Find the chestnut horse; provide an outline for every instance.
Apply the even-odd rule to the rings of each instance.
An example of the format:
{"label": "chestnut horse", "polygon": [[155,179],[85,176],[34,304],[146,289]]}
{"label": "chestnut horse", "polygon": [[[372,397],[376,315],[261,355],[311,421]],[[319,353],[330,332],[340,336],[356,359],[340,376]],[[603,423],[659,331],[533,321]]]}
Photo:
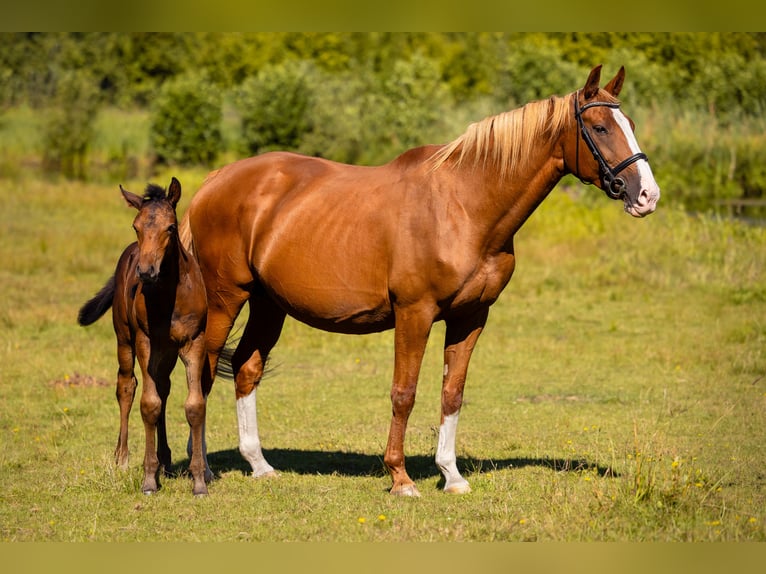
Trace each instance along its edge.
{"label": "chestnut horse", "polygon": [[262,455],[256,416],[256,391],[268,355],[279,338],[286,315],[325,331],[357,335],[395,329],[391,424],[384,459],[392,478],[391,494],[418,496],[418,490],[405,469],[404,442],[406,425],[414,403],[420,367],[433,322],[446,321],[440,426],[435,460],[445,479],[445,492],[464,493],[471,489],[456,467],[455,438],[469,359],[492,306],[510,279],[515,266],[513,236],[565,173],[601,187],[610,197],[623,200],[625,212],[640,218],[654,211],[660,194],[645,155],[639,150],[631,122],[620,109],[617,98],[626,75],[623,67],[603,89],[599,88],[601,65],[591,71],[583,88],[562,97],[553,97],[473,123],[461,137],[446,145],[414,148],[382,166],[360,167],[278,151],[232,163],[211,174],[191,202],[181,224],[181,238],[198,256],[208,295],[207,349],[209,362],[203,375],[211,385],[231,327],[246,301],[250,316],[232,357],[241,452],[257,477],[275,472]]}
{"label": "chestnut horse", "polygon": [[[206,483],[212,478],[206,459],[204,440],[206,397],[201,388],[202,372],[206,354],[205,331],[207,304],[203,279],[196,261],[179,242],[175,209],[181,195],[181,186],[176,178],[172,178],[167,194],[163,188],[150,184],[142,197],[120,188],[123,196],[129,205],[139,211],[133,223],[138,240],[123,251],[113,275],[99,293],[81,308],[77,321],[84,326],[92,324],[111,307],[119,365],[116,394],[120,410],[120,430],[115,455],[115,462],[124,469],[128,462],[128,419],[137,385],[134,369],[136,356],[142,372],[141,412],[146,436],[142,492],[149,494],[158,489],[160,464],[169,473],[171,462],[171,453],[167,440],[165,420],[166,401],[170,391],[170,376],[179,355],[186,367],[188,394],[185,404],[186,417],[190,427],[189,450],[194,495],[205,495],[208,491]],[[155,453],[155,434],[159,436]]]}

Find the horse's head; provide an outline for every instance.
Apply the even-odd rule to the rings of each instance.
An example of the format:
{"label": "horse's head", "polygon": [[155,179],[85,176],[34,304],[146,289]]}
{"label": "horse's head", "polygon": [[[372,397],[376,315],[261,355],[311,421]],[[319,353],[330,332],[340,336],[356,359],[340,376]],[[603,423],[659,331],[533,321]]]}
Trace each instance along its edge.
{"label": "horse's head", "polygon": [[175,208],[181,195],[181,186],[177,179],[173,177],[167,192],[159,186],[153,185],[148,185],[144,196],[139,196],[126,190],[120,185],[121,192],[128,204],[139,211],[132,224],[137,236],[139,251],[139,256],[136,270],[141,281],[153,283],[158,280],[162,263],[169,246],[177,244],[177,220]]}
{"label": "horse's head", "polygon": [[621,110],[617,98],[625,79],[625,72],[623,67],[603,89],[599,88],[601,65],[591,71],[584,87],[572,95],[573,127],[564,144],[564,156],[566,168],[585,183],[593,183],[603,190],[610,198],[623,200],[625,211],[634,217],[643,217],[653,212],[660,197],[660,189],[655,180],[645,154],[641,152],[634,134],[634,124]]}

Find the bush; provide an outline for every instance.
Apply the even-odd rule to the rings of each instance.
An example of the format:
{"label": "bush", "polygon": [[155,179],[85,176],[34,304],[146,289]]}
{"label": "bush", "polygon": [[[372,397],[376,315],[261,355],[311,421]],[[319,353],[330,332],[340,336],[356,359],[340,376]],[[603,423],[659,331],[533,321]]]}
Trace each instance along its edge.
{"label": "bush", "polygon": [[524,42],[515,47],[509,54],[505,63],[504,73],[499,74],[496,96],[500,102],[509,102],[514,107],[554,95],[564,95],[581,86],[587,76],[588,70],[563,59],[560,52],[555,48],[546,44],[536,45],[531,42]]}
{"label": "bush", "polygon": [[238,92],[236,105],[241,115],[241,129],[242,145],[244,152],[252,155],[273,150],[298,150],[304,135],[311,130],[310,111],[312,104],[312,91],[310,80],[316,73],[313,64],[296,61],[287,61],[282,63],[266,66],[257,75],[246,80],[241,86]]}
{"label": "bush", "polygon": [[193,165],[198,164],[209,166],[213,163],[221,150],[223,141],[221,133],[222,113],[222,97],[204,76],[186,75],[168,81],[163,84],[151,109],[150,132],[150,141],[158,163],[163,164]]}

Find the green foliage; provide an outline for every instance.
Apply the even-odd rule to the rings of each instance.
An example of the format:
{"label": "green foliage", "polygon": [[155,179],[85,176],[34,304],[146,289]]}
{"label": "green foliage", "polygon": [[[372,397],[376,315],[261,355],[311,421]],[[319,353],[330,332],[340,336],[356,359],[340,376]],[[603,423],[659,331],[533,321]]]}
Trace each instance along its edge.
{"label": "green foliage", "polygon": [[546,43],[539,44],[526,41],[515,45],[510,51],[504,64],[505,73],[500,76],[496,90],[496,97],[501,101],[510,102],[513,108],[530,101],[544,98],[554,94],[562,95],[571,92],[583,83],[589,70],[562,58],[559,51]]}
{"label": "green foliage", "polygon": [[187,165],[191,164],[212,165],[221,150],[222,97],[205,76],[189,74],[166,82],[161,88],[152,107],[150,134],[152,147],[160,164],[172,164]]}
{"label": "green foliage", "polygon": [[440,74],[437,62],[420,54],[414,54],[410,60],[400,60],[395,63],[391,73],[381,78],[380,89],[376,91],[378,98],[371,103],[380,110],[380,129],[378,135],[382,142],[389,141],[401,151],[429,142],[428,136],[440,118],[449,101],[447,91],[440,81]]}
{"label": "green foliage", "polygon": [[257,75],[246,80],[238,91],[237,105],[241,118],[242,140],[244,151],[252,155],[273,150],[297,151],[306,133],[312,129],[310,115],[312,103],[310,76],[315,75],[315,70],[309,63],[290,60],[281,64],[269,65],[260,70]]}
{"label": "green foliage", "polygon": [[99,92],[89,72],[70,71],[62,73],[58,79],[55,105],[48,109],[44,129],[44,164],[50,171],[59,171],[67,177],[84,178],[86,174],[87,151],[94,134],[94,124],[99,106]]}
{"label": "green foliage", "polygon": [[[605,77],[624,65],[628,74],[621,98],[637,125],[639,140],[650,159],[664,193],[663,202],[679,202],[693,210],[720,208],[720,201],[763,198],[763,113],[766,108],[766,34],[737,32],[687,33],[497,33],[475,32],[449,33],[265,33],[56,33],[0,34],[0,106],[12,115],[25,107],[48,109],[61,106],[57,87],[66,73],[88,73],[98,93],[98,100],[111,107],[138,113],[156,109],[158,94],[184,78],[201,77],[199,90],[228,103],[225,139],[194,126],[188,136],[179,129],[188,119],[170,119],[191,103],[169,106],[164,126],[153,110],[153,125],[167,133],[152,135],[162,161],[206,162],[228,160],[271,149],[288,149],[352,163],[381,163],[416,145],[451,141],[472,121],[555,93],[560,94],[579,88],[592,65],[603,64]],[[107,163],[109,174],[119,172],[120,157],[139,164],[150,163],[149,158],[135,160],[135,150],[108,151],[107,160],[87,167],[94,172]],[[213,149],[165,155],[164,146],[201,148],[203,140]],[[24,152],[5,149],[4,163],[13,166]],[[53,132],[68,121],[63,110],[47,130]],[[48,146],[47,158],[58,163],[56,145]]]}

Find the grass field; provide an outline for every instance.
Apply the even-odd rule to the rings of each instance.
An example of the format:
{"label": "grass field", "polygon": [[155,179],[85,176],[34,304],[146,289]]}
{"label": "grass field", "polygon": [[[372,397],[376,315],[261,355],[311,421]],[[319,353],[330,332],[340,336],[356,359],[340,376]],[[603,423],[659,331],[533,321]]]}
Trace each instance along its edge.
{"label": "grass field", "polygon": [[[642,221],[633,220],[595,190],[554,191],[517,237],[517,273],[493,309],[472,361],[458,436],[458,462],[474,491],[461,498],[442,494],[434,457],[439,419],[442,325],[434,327],[405,444],[409,470],[423,496],[415,501],[388,496],[390,481],[382,461],[390,415],[392,333],[359,337],[326,334],[288,320],[259,395],[259,421],[266,456],[282,475],[274,480],[252,480],[238,451],[232,383],[219,380],[208,401],[209,460],[217,477],[205,499],[192,499],[185,449],[187,428],[183,414],[184,378],[178,367],[167,417],[176,475],[164,479],[162,490],[149,498],[140,493],[143,430],[137,406],[131,420],[131,463],[128,471],[117,471],[111,462],[119,425],[114,390],[117,359],[109,317],[86,329],[76,326],[77,309],[107,280],[123,247],[132,239],[131,212],[118,194],[117,182],[136,192],[146,181],[115,181],[113,185],[45,181],[20,177],[0,179],[0,286],[0,479],[0,541],[765,541],[766,511],[766,229],[728,221],[689,216],[660,202],[658,213]],[[194,171],[177,173],[185,190],[181,212],[205,174]],[[167,186],[171,173],[152,180]]]}

